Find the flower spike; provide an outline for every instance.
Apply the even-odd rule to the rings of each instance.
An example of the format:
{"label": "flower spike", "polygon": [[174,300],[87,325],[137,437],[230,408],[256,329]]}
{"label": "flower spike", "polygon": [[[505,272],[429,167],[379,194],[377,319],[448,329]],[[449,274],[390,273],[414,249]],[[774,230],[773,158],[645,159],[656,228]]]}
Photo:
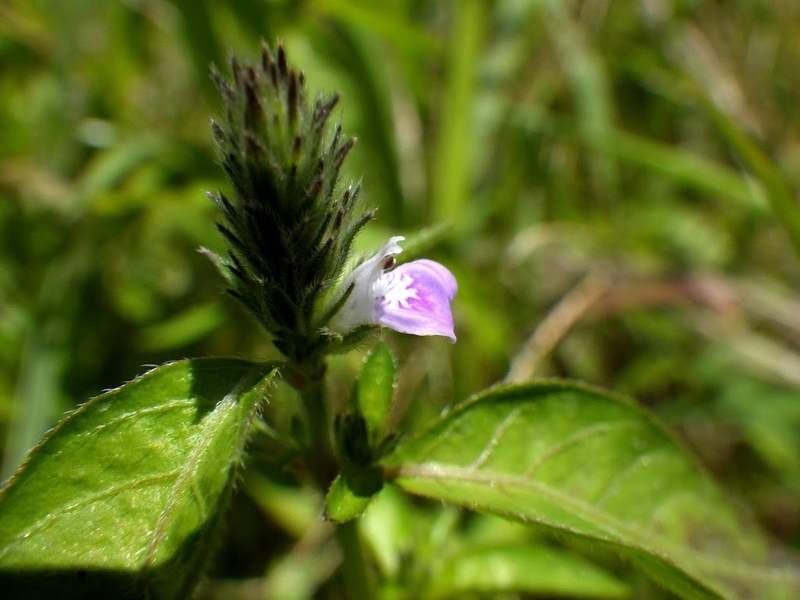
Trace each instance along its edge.
{"label": "flower spike", "polygon": [[339,97],[335,95],[309,101],[304,76],[289,66],[283,46],[278,44],[274,52],[265,45],[259,60],[231,60],[231,80],[214,71],[212,75],[224,99],[225,109],[221,119],[211,124],[221,163],[231,185],[229,194],[211,193],[222,214],[218,228],[227,243],[227,253],[220,255],[204,251],[225,274],[230,294],[250,310],[269,333],[275,346],[290,360],[299,363],[314,362],[326,346],[317,322],[319,311],[343,275],[354,239],[375,213],[356,207],[359,186],[349,187],[340,184],[341,167],[354,142],[344,134],[340,126],[331,126],[331,115]]}

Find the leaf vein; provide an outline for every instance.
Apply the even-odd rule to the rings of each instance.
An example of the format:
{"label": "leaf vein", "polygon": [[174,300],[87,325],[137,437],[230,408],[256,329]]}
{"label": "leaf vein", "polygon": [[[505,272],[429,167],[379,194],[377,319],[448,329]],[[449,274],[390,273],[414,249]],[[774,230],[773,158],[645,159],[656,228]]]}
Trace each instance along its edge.
{"label": "leaf vein", "polygon": [[571,435],[553,445],[539,456],[537,460],[533,461],[525,473],[525,477],[532,479],[540,468],[549,460],[570,447],[587,439],[593,436],[609,433],[613,431],[639,427],[639,423],[632,421],[623,421],[619,422],[601,422],[590,425],[578,430]]}
{"label": "leaf vein", "polygon": [[73,439],[78,440],[86,437],[90,437],[103,430],[132,419],[152,414],[156,414],[170,410],[193,407],[197,404],[191,399],[175,399],[153,406],[139,409],[121,414],[111,420],[98,424],[93,428],[84,432],[75,435]]}
{"label": "leaf vein", "polygon": [[623,481],[629,478],[635,472],[639,469],[650,465],[653,458],[662,455],[669,456],[669,447],[662,447],[645,453],[638,456],[626,467],[618,471],[615,476],[608,481],[605,487],[594,502],[594,504],[597,508],[601,508]]}
{"label": "leaf vein", "polygon": [[475,460],[470,466],[471,469],[479,469],[489,458],[491,454],[497,446],[505,433],[511,426],[519,415],[523,407],[517,407],[506,416],[498,425],[484,448]]}
{"label": "leaf vein", "polygon": [[0,558],[4,557],[8,552],[12,551],[17,543],[21,543],[35,533],[45,528],[51,523],[56,521],[72,511],[132,489],[136,489],[144,486],[157,484],[172,480],[179,476],[180,470],[176,470],[169,472],[135,479],[124,484],[111,486],[101,491],[85,496],[79,500],[63,506],[59,510],[50,512],[46,516],[31,524],[29,528],[17,535],[15,541],[0,550]]}

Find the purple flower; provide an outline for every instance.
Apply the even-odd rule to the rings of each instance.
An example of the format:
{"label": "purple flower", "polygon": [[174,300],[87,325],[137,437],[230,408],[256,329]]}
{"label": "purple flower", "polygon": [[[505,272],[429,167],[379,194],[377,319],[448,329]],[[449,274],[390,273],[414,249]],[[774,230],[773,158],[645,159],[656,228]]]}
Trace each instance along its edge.
{"label": "purple flower", "polygon": [[347,331],[361,324],[372,323],[388,327],[400,332],[416,335],[442,335],[456,341],[450,304],[457,291],[457,282],[450,271],[438,263],[425,259],[413,261],[393,268],[395,263],[394,256],[403,251],[397,243],[406,239],[399,236],[390,238],[380,251],[357,267],[346,279],[343,286],[346,291],[354,283],[352,293],[335,317],[333,325],[336,330]]}

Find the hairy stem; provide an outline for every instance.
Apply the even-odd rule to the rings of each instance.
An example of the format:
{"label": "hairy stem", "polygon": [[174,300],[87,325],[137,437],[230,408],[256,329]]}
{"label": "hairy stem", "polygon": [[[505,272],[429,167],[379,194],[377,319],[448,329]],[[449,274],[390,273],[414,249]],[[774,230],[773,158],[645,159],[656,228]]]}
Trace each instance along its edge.
{"label": "hairy stem", "polygon": [[[308,467],[321,491],[326,492],[339,471],[332,439],[331,418],[325,383],[326,364],[322,361],[317,361],[298,370],[301,375],[294,384],[299,391],[306,420],[308,447],[307,452]],[[336,535],[342,554],[341,574],[346,590],[346,597],[355,600],[368,600],[374,597],[374,585],[355,520],[337,525]]]}
{"label": "hairy stem", "polygon": [[305,366],[299,371],[303,375],[295,387],[299,390],[304,413],[307,432],[307,463],[317,485],[323,492],[327,490],[337,473],[338,469],[331,436],[331,418],[327,398],[325,381],[326,365],[321,360]]}
{"label": "hairy stem", "polygon": [[352,520],[338,525],[336,531],[336,536],[342,552],[342,563],[341,567],[343,579],[347,590],[347,598],[354,600],[369,600],[375,597],[374,585],[357,527],[358,520]]}

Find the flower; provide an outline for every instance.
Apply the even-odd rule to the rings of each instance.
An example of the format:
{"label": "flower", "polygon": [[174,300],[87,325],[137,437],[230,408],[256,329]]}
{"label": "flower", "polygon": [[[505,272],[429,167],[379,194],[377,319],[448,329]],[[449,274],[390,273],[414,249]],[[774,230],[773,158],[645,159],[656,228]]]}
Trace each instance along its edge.
{"label": "flower", "polygon": [[365,323],[377,324],[405,333],[416,335],[441,335],[456,341],[450,304],[457,291],[457,282],[451,272],[439,263],[424,259],[414,261],[394,267],[395,261],[394,256],[402,251],[398,243],[406,238],[397,236],[389,239],[380,251],[357,267],[345,280],[343,289],[347,290],[353,285],[352,292],[336,316],[333,324],[335,329],[346,331]]}

